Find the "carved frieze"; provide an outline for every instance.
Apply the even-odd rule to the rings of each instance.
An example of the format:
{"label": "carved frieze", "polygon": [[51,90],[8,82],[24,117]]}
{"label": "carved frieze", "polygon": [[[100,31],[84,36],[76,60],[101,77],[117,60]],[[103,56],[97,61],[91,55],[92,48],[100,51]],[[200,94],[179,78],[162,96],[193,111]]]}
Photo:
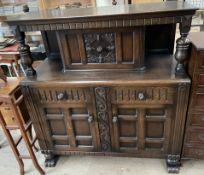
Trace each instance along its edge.
{"label": "carved frieze", "polygon": [[79,102],[85,102],[87,98],[85,93],[83,89],[81,88],[67,88],[65,89],[61,88],[43,89],[45,88],[39,89],[31,88],[32,93],[35,94],[35,99],[36,97],[38,101],[42,103],[47,103],[58,102],[62,101],[63,102],[72,102],[70,101]]}
{"label": "carved frieze", "polygon": [[120,88],[112,88],[112,93],[110,94],[113,94],[111,98],[113,103],[134,103],[136,102],[141,103],[141,102],[145,103],[145,102],[149,103],[153,103],[172,104],[173,102],[173,96],[174,90],[173,88],[165,87],[150,87],[132,88],[122,87]]}
{"label": "carved frieze", "polygon": [[113,33],[92,33],[88,34],[84,34],[84,40],[86,52],[87,62],[90,63],[114,63],[115,61],[115,34]]}
{"label": "carved frieze", "polygon": [[82,22],[69,22],[61,23],[45,24],[24,24],[20,25],[20,30],[23,31],[35,31],[40,30],[38,31],[58,30],[77,29],[95,29],[108,28],[127,27],[132,27],[150,25],[155,25],[166,24],[179,23],[182,21],[182,17],[184,16],[177,16],[175,17],[160,17],[154,18],[134,19],[127,19],[121,20],[123,19],[112,20],[102,21]]}

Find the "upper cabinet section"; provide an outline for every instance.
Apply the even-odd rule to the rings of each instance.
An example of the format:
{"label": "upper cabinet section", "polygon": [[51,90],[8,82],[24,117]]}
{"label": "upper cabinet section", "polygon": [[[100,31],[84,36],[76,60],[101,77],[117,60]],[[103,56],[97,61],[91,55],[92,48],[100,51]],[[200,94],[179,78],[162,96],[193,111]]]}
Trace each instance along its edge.
{"label": "upper cabinet section", "polygon": [[[182,36],[178,42],[178,51],[175,59],[178,61],[177,68],[183,75],[184,71],[184,62],[186,54],[180,52],[186,52],[188,45],[186,38],[190,29],[192,16],[195,13],[196,9],[186,3],[173,1],[175,2],[150,3],[112,6],[62,9],[63,10],[55,9],[45,10],[38,13],[30,13],[13,17],[8,17],[7,23],[15,28],[17,36],[21,45],[25,45],[22,41],[23,37],[23,32],[28,31],[52,31],[59,49],[63,65],[63,71],[71,70],[98,69],[114,69],[145,70],[145,59],[147,52],[163,52],[172,53],[175,34],[175,24],[179,23]],[[168,40],[166,42],[166,36],[171,36]],[[30,71],[34,72],[31,67]],[[159,28],[155,28],[155,26],[159,26]],[[171,43],[168,45],[165,43]]]}

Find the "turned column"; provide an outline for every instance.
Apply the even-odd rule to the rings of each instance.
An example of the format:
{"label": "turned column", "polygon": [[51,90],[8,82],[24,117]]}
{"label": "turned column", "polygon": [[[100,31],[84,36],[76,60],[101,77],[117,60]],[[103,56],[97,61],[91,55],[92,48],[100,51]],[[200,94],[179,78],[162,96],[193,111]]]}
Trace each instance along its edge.
{"label": "turned column", "polygon": [[20,54],[21,60],[22,63],[26,70],[26,73],[27,77],[32,77],[36,75],[36,71],[33,69],[32,64],[33,62],[30,51],[30,47],[29,46],[25,44],[25,32],[21,32],[17,26],[15,29],[15,34],[17,39],[19,43],[19,47],[18,50]]}
{"label": "turned column", "polygon": [[176,75],[184,75],[186,73],[185,70],[185,65],[187,61],[189,53],[189,48],[190,42],[188,38],[187,37],[191,27],[192,16],[186,16],[182,17],[182,20],[179,27],[180,27],[180,38],[178,38],[176,42],[176,46],[175,59],[177,60],[177,64],[175,70]]}

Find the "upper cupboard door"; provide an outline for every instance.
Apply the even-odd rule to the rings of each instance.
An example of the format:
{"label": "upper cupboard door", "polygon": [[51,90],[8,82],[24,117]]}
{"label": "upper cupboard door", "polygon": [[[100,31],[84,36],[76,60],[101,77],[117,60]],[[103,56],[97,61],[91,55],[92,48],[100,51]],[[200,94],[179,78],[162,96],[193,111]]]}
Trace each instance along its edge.
{"label": "upper cupboard door", "polygon": [[[107,29],[103,31],[98,29],[94,30],[79,30],[61,31],[57,32],[58,43],[60,48],[60,53],[62,58],[64,70],[71,69],[133,69],[144,70],[144,44],[144,27],[127,28],[123,29],[119,27],[116,29]],[[113,24],[105,22],[101,25],[108,26]],[[82,29],[83,29],[83,25],[88,25],[84,23],[85,24],[81,24]],[[117,25],[123,25],[121,23]]]}

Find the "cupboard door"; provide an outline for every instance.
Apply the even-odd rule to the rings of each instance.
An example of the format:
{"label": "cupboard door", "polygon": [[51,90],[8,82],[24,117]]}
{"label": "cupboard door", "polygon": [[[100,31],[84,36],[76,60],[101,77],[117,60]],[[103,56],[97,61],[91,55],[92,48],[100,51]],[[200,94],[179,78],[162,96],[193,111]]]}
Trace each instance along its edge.
{"label": "cupboard door", "polygon": [[46,124],[42,125],[48,128],[43,128],[48,131],[49,135],[50,138],[48,138],[54,150],[55,149],[61,151],[73,151],[77,150],[84,151],[92,151],[97,150],[97,145],[96,134],[97,126],[91,111],[84,105],[72,105],[70,104],[67,108],[63,108],[59,106],[51,107],[47,105],[41,108],[42,119]]}
{"label": "cupboard door", "polygon": [[167,152],[169,147],[169,142],[171,138],[170,134],[171,122],[171,109],[168,107],[160,105],[160,106],[141,107],[132,105],[112,105],[112,129],[114,134],[113,139],[114,150],[118,152],[131,152],[136,153],[140,151],[144,151],[148,152],[149,151],[162,154]]}

